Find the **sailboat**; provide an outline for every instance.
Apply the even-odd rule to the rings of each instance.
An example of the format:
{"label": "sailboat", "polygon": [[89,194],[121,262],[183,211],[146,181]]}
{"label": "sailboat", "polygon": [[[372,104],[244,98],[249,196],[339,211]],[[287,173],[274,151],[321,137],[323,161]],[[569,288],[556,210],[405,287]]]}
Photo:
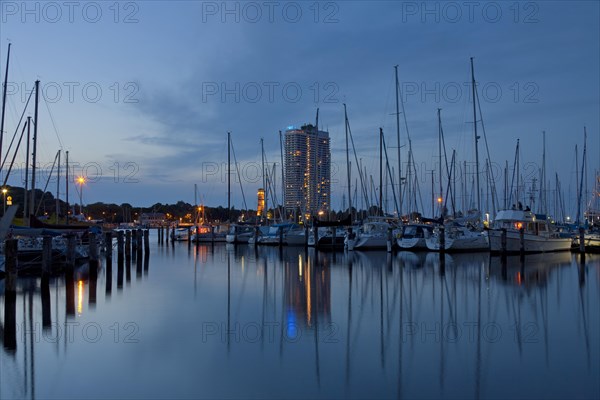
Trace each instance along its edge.
{"label": "sailboat", "polygon": [[[480,212],[477,212],[466,217],[452,219],[445,222],[443,232],[440,226],[436,227],[428,238],[425,239],[426,245],[429,250],[435,251],[458,252],[470,252],[487,251],[489,248],[489,241],[486,233],[481,231],[479,227],[481,218]],[[441,183],[442,177],[442,156],[441,151],[443,139],[443,134],[440,109],[438,109],[439,138],[440,176],[440,197],[442,192],[442,187]],[[476,154],[476,166],[477,176],[479,175],[477,143],[478,139],[476,124],[476,110],[474,105],[475,144]],[[472,59],[471,59],[473,94],[473,102],[476,102],[474,77]],[[450,188],[451,174],[446,164],[448,176],[448,188],[447,192],[451,194]],[[478,203],[478,209],[480,209],[480,197],[477,195]],[[479,192],[479,176],[477,179],[477,189]],[[454,164],[454,153],[452,159],[452,164]],[[452,199],[453,209],[454,203]]]}

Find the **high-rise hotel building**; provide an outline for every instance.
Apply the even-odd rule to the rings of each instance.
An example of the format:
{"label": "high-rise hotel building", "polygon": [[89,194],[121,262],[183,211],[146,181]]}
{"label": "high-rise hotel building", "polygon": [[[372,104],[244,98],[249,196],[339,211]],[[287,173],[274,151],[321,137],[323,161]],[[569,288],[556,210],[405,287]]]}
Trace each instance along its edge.
{"label": "high-rise hotel building", "polygon": [[288,214],[298,210],[305,215],[317,215],[321,212],[328,213],[330,209],[331,158],[329,133],[325,131],[319,131],[314,125],[309,124],[303,126],[299,129],[291,127],[285,133],[285,160],[285,206]]}

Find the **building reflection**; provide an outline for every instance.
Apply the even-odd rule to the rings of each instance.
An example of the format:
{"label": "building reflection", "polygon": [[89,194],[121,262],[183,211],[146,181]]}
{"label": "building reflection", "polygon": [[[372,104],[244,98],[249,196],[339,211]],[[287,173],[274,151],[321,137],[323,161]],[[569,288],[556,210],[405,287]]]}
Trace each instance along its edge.
{"label": "building reflection", "polygon": [[[284,306],[287,311],[287,322],[288,326],[296,325],[300,327],[313,328],[317,322],[331,323],[331,270],[326,256],[319,257],[314,251],[308,252],[301,251],[295,252],[291,251],[284,265]],[[296,256],[295,260],[289,258]]]}

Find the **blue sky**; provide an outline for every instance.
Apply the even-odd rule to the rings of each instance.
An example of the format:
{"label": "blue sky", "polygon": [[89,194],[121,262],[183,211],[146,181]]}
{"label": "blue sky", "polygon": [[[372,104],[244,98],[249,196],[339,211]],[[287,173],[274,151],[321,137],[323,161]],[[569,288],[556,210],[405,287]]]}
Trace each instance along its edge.
{"label": "blue sky", "polygon": [[[33,81],[40,78],[45,99],[40,106],[38,158],[42,165],[51,164],[57,149],[69,150],[75,173],[88,176],[83,202],[126,202],[144,206],[159,202],[194,201],[193,185],[198,184],[200,198],[208,205],[226,204],[226,132],[230,130],[237,158],[244,175],[242,182],[249,203],[254,207],[256,190],[262,184],[258,175],[261,136],[270,162],[279,161],[279,129],[314,121],[317,106],[320,110],[320,125],[330,131],[334,164],[332,208],[339,209],[346,189],[343,102],[347,105],[357,151],[374,180],[378,180],[378,128],[384,128],[392,165],[397,165],[393,66],[397,64],[414,155],[420,171],[423,201],[427,210],[431,197],[428,171],[435,167],[437,155],[437,108],[441,108],[447,150],[456,149],[459,161],[474,159],[469,57],[473,57],[485,127],[493,163],[512,165],[516,140],[521,139],[522,163],[540,163],[542,130],[547,134],[547,176],[558,173],[564,190],[575,191],[575,145],[583,146],[583,126],[588,131],[589,188],[600,162],[600,11],[598,2],[362,2],[202,2],[198,1],[62,2],[1,2],[0,58],[3,77],[8,40],[12,47],[4,147],[5,152]],[[242,208],[240,189],[235,184],[232,204]],[[401,127],[401,145],[407,144],[405,127]],[[526,178],[534,176],[534,168],[524,172]],[[17,174],[10,182],[21,184]],[[24,163],[24,150],[17,159]]]}

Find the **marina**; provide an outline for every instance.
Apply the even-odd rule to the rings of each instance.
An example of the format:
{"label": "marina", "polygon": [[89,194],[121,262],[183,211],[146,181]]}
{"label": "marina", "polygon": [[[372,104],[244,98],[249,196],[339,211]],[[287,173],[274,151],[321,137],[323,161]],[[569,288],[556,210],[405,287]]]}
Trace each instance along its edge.
{"label": "marina", "polygon": [[0,294],[0,399],[600,399],[600,2],[581,1],[521,2],[375,2],[135,1],[105,2],[0,2]]}
{"label": "marina", "polygon": [[[112,257],[101,257],[96,273],[85,263],[69,274],[44,278],[18,277],[14,292],[8,293],[2,280],[2,344],[0,395],[4,398],[70,398],[93,392],[95,397],[260,398],[302,397],[451,398],[460,397],[597,398],[600,351],[597,340],[599,333],[600,259],[598,255],[581,256],[569,252],[520,256],[494,257],[486,253],[454,254],[399,252],[319,252],[311,248],[258,246],[172,242],[160,244],[155,229],[150,236],[149,256],[132,255],[118,261],[116,245]],[[530,384],[543,378],[545,385]]]}

